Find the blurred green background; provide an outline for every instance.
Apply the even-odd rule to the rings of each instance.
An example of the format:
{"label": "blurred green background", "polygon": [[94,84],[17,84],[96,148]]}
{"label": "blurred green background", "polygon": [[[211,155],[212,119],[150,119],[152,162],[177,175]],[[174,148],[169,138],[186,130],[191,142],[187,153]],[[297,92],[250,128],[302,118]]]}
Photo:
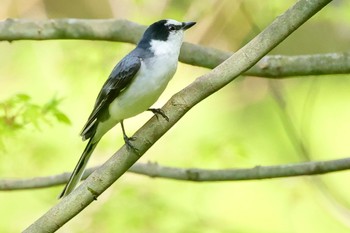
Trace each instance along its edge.
{"label": "blurred green background", "polygon": [[[142,161],[150,161],[169,166],[211,168],[252,167],[258,165],[271,165],[313,160],[335,159],[349,156],[350,108],[350,75],[327,75],[275,80],[252,77],[241,77],[194,108],[146,153]],[[62,228],[58,232],[126,232],[131,233],[170,232],[210,233],[223,232],[250,232],[254,233],[275,232],[287,233],[298,232],[350,232],[350,207],[349,172],[338,172],[315,178],[307,177],[241,182],[196,183],[151,178],[127,173],[95,202]],[[99,90],[115,64],[132,49],[134,45],[112,42],[68,40],[28,41],[0,42],[0,102],[20,92],[30,96],[32,102],[41,105],[46,103],[54,97],[62,99],[58,107],[71,121],[70,125],[59,123],[52,119],[47,123],[39,123],[39,129],[30,124],[14,133],[1,132],[4,147],[0,152],[0,177],[5,178],[22,178],[51,175],[69,171],[73,169],[85,145],[78,135],[92,108]],[[86,18],[90,19],[123,18],[146,25],[163,18],[172,18],[185,21],[197,21],[197,25],[187,32],[186,41],[229,51],[237,50],[257,34],[295,2],[290,0],[188,1],[103,0],[99,1],[85,0],[70,1],[66,0],[0,0],[0,19],[13,18],[36,19],[61,18]],[[337,0],[325,8],[270,53],[292,55],[350,51],[350,1]],[[63,186],[37,190],[0,192],[0,232],[20,232],[57,202],[56,198]],[[180,63],[177,73],[165,92],[155,106],[161,107],[172,95],[209,70]],[[106,135],[97,148],[90,162],[91,166],[103,163],[124,143],[119,125]],[[124,122],[130,136],[153,114],[145,113]]]}

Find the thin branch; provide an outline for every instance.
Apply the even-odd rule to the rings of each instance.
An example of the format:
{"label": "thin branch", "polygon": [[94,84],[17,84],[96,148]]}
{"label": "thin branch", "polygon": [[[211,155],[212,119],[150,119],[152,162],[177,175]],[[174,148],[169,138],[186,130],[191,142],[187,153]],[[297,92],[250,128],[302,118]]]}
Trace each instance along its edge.
{"label": "thin branch", "polygon": [[[37,20],[17,19],[8,19],[0,22],[0,41],[35,40],[77,39],[84,40],[92,40],[115,41],[131,43],[137,43],[146,27],[126,20],[116,20],[112,19],[98,20],[74,19]],[[311,75],[342,74],[346,74],[350,73],[350,53],[337,53],[291,56],[266,56],[249,70],[244,73],[244,75],[275,78],[280,78]],[[209,68],[214,68],[232,55],[232,53],[202,46],[188,43],[184,43],[180,56],[180,61],[189,64]]]}
{"label": "thin branch", "polygon": [[161,119],[157,120],[155,116],[135,133],[137,139],[133,145],[138,149],[138,153],[128,149],[124,146],[119,150],[99,168],[94,172],[78,187],[69,195],[64,198],[25,230],[23,232],[54,232],[85,208],[92,202],[121,176],[162,136],[195,105],[213,93],[219,90],[251,67],[257,62],[267,53],[281,42],[306,21],[332,0],[300,0],[283,14],[278,17],[262,32],[245,46],[210,72],[198,78],[191,84],[175,95],[168,101],[162,109],[169,118],[169,122]]}
{"label": "thin branch", "polygon": [[[252,168],[247,168],[237,169],[237,168],[213,170],[214,169],[184,168],[179,168],[164,166],[162,166],[156,163],[135,163],[127,172],[144,175],[154,178],[164,178],[176,180],[200,182],[254,180],[288,177],[292,177],[310,175],[317,175],[346,170],[350,170],[350,158],[344,158],[335,160],[307,162],[272,166],[256,166]],[[0,190],[7,191],[45,188],[63,184],[69,180],[70,173],[61,173],[63,174],[49,176],[24,179],[4,179],[0,180]],[[85,179],[100,166],[96,166],[86,170],[82,179]]]}

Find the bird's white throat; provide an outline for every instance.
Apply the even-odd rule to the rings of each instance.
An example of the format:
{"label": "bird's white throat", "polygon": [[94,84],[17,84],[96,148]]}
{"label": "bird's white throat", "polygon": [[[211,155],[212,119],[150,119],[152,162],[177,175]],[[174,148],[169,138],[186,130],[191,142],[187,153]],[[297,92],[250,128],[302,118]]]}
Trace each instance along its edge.
{"label": "bird's white throat", "polygon": [[182,44],[183,38],[183,34],[184,33],[180,32],[179,33],[171,35],[169,35],[169,37],[167,41],[156,40],[152,40],[150,43],[151,46],[150,49],[154,54],[156,56],[160,55],[164,55],[169,54],[167,55],[172,56],[176,55],[178,58],[180,51],[181,46]]}

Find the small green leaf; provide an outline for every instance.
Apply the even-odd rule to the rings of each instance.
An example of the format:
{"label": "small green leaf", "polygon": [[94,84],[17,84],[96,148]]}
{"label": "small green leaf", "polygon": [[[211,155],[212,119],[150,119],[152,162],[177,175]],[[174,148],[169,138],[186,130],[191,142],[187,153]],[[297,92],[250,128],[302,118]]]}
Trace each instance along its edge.
{"label": "small green leaf", "polygon": [[63,113],[57,110],[53,113],[56,118],[59,122],[64,123],[70,125],[71,123],[70,119]]}
{"label": "small green leaf", "polygon": [[21,94],[17,94],[16,97],[18,100],[25,102],[29,101],[31,98],[30,96],[26,94],[20,93]]}
{"label": "small green leaf", "polygon": [[61,101],[61,99],[59,99],[55,97],[53,98],[46,103],[43,107],[43,111],[45,112],[49,112],[53,110],[57,110],[57,108]]}

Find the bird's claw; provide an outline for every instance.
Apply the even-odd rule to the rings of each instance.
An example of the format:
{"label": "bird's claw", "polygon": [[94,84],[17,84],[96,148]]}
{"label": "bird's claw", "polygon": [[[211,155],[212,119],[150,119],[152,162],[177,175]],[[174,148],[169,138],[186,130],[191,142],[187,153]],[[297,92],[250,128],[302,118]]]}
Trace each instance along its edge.
{"label": "bird's claw", "polygon": [[157,116],[157,119],[159,119],[158,115],[161,115],[165,120],[169,122],[169,117],[165,114],[163,110],[159,108],[149,108],[148,111],[150,111],[155,114],[156,118]]}
{"label": "bird's claw", "polygon": [[139,150],[133,146],[131,142],[131,141],[135,141],[136,139],[136,137],[128,137],[125,135],[124,134],[124,139],[125,143],[127,146],[127,148],[134,150],[136,152]]}

